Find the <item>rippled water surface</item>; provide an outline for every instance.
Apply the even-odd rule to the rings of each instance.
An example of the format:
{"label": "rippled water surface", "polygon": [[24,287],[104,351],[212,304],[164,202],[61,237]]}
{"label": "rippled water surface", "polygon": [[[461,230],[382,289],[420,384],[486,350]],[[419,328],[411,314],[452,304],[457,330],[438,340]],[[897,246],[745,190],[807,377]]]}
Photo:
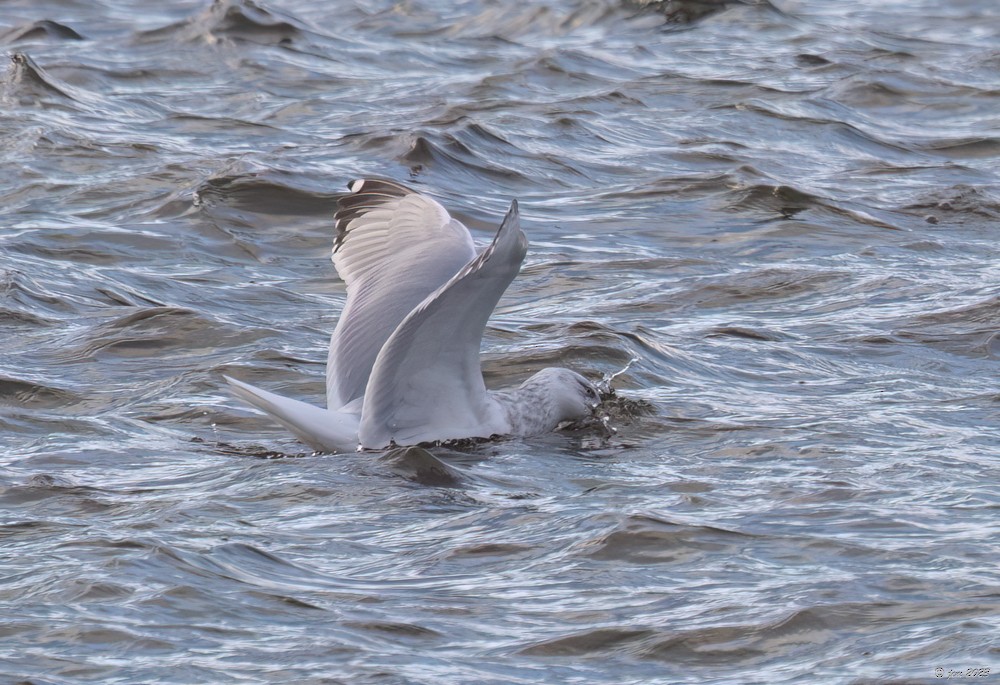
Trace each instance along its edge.
{"label": "rippled water surface", "polygon": [[[1000,6],[993,0],[784,0],[631,2],[620,0],[306,2],[6,0],[0,8],[0,537],[0,681],[37,683],[690,683],[921,682],[975,667],[1000,671],[1000,372]],[[519,198],[532,251],[487,329],[483,365],[490,386],[514,384],[545,365],[568,365],[596,379],[636,362],[616,380],[615,437],[579,431],[458,448],[318,456],[225,392],[223,372],[290,396],[322,401],[326,342],[345,298],[329,260],[333,205],[348,180],[368,174],[398,179],[440,199],[485,242],[512,198]]]}

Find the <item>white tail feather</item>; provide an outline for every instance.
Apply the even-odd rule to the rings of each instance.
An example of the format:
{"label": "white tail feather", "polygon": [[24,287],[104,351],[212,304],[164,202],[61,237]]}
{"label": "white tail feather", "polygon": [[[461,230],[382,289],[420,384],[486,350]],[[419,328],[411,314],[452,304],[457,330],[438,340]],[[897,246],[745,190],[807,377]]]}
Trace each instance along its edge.
{"label": "white tail feather", "polygon": [[278,395],[225,376],[234,394],[241,399],[271,416],[287,428],[302,441],[317,450],[333,452],[354,451],[358,445],[359,416],[350,413],[329,411],[310,404]]}

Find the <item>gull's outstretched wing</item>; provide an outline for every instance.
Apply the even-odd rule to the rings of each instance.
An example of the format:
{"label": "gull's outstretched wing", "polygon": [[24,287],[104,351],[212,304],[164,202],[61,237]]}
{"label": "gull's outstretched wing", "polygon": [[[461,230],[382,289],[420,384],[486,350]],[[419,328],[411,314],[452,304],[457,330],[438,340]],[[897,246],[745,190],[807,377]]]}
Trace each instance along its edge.
{"label": "gull's outstretched wing", "polygon": [[475,248],[467,227],[451,217],[438,202],[394,182],[363,178],[349,183],[350,193],[339,200],[335,218],[336,236],[333,251],[334,265],[347,287],[347,301],[330,342],[327,372],[327,405],[336,410],[363,395],[376,358],[387,339],[413,308],[453,276],[475,256]]}
{"label": "gull's outstretched wing", "polygon": [[484,437],[507,431],[506,419],[486,392],[480,364],[480,345],[486,324],[500,297],[517,274],[527,251],[527,240],[520,228],[517,205],[514,201],[491,245],[418,305],[400,324],[377,355],[363,402],[360,441],[363,447],[381,448],[393,441],[404,444],[469,437]]}

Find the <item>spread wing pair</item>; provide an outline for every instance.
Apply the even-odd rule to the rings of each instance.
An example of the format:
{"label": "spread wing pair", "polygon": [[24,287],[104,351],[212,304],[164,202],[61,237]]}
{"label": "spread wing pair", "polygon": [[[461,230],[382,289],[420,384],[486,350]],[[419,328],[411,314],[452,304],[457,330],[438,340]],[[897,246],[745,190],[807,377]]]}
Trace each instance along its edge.
{"label": "spread wing pair", "polygon": [[357,447],[380,448],[392,443],[402,444],[470,437],[487,437],[508,428],[483,383],[479,357],[481,339],[489,317],[506,288],[518,273],[527,249],[527,240],[520,228],[516,200],[512,204],[491,244],[477,256],[469,231],[434,200],[396,183],[368,178],[349,183],[351,193],[340,200],[335,217],[334,265],[347,287],[347,301],[329,345],[326,411],[227,378],[238,396],[275,417],[305,442],[320,450],[341,451]]}

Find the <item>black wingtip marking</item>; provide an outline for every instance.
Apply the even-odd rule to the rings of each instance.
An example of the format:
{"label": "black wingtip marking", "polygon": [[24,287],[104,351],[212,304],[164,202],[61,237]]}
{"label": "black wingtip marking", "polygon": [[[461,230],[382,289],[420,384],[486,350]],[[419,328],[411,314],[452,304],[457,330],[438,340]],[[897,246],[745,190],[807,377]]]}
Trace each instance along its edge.
{"label": "black wingtip marking", "polygon": [[399,197],[416,192],[400,183],[386,179],[368,178],[351,180],[347,186],[351,193],[356,194],[378,194]]}

